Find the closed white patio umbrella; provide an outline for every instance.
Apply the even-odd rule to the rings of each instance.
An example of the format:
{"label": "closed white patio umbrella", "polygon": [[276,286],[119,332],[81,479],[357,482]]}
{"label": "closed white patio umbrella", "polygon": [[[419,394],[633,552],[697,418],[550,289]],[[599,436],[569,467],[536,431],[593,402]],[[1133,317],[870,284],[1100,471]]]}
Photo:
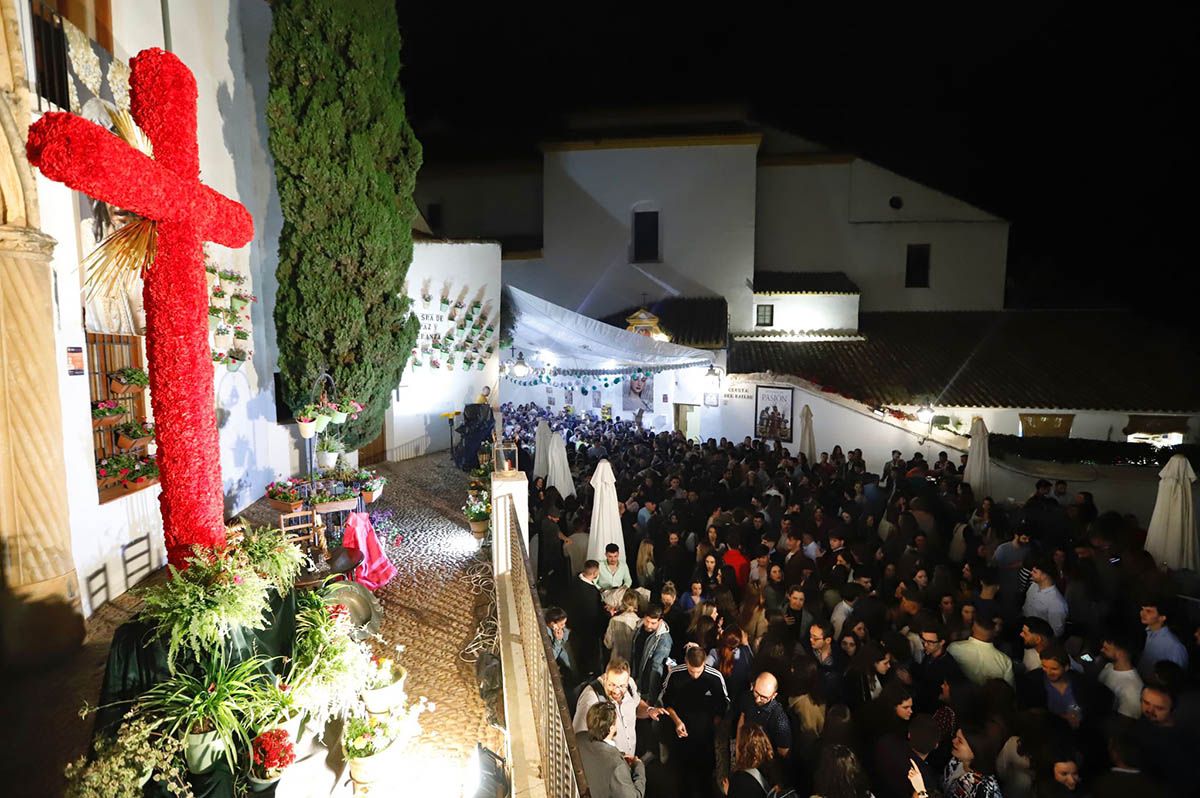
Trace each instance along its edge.
{"label": "closed white patio umbrella", "polygon": [[559,433],[555,432],[549,436],[549,441],[547,487],[556,487],[563,499],[575,494],[575,487],[566,454],[565,441]]}
{"label": "closed white patio umbrella", "polygon": [[1157,498],[1148,531],[1145,547],[1154,557],[1157,563],[1166,565],[1172,569],[1188,569],[1200,572],[1200,549],[1197,545],[1197,528],[1193,495],[1193,484],[1196,480],[1196,475],[1187,457],[1182,454],[1175,454],[1159,473],[1160,481]]}
{"label": "closed white patio umbrella", "polygon": [[987,426],[981,417],[975,417],[971,426],[967,465],[962,480],[971,486],[973,495],[977,503],[990,494],[990,465]]}
{"label": "closed white patio umbrella", "polygon": [[805,455],[811,468],[816,464],[816,453],[815,438],[813,428],[813,415],[809,405],[805,404],[801,412],[799,436],[799,451]]}
{"label": "closed white patio umbrella", "polygon": [[605,558],[605,548],[609,543],[616,544],[621,550],[621,560],[627,562],[615,484],[615,477],[608,459],[602,459],[598,464],[590,482],[594,490],[587,558],[603,563]]}
{"label": "closed white patio umbrella", "polygon": [[547,477],[549,468],[549,442],[551,434],[548,422],[543,419],[538,421],[534,441],[534,458],[533,477]]}

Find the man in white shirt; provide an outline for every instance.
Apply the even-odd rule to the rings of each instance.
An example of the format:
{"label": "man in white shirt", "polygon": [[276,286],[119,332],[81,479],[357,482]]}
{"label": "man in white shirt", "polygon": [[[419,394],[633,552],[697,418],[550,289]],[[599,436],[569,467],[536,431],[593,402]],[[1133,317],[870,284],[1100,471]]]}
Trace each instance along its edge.
{"label": "man in white shirt", "polygon": [[1027,617],[1038,617],[1048,621],[1055,636],[1061,638],[1064,632],[1068,613],[1068,606],[1066,600],[1058,589],[1053,576],[1052,565],[1040,559],[1031,567],[1031,583],[1027,591],[1022,614]]}
{"label": "man in white shirt", "polygon": [[614,656],[600,677],[589,682],[580,692],[573,721],[573,729],[578,732],[587,731],[587,712],[593,705],[606,701],[613,704],[617,711],[615,746],[627,757],[635,757],[636,743],[636,720],[645,718],[656,719],[666,711],[658,707],[651,707],[641,696],[631,676],[629,662]]}
{"label": "man in white shirt", "polygon": [[841,601],[835,606],[830,616],[830,621],[833,626],[835,637],[841,637],[842,629],[845,621],[853,611],[854,604],[864,592],[862,586],[854,582],[848,582],[840,587]]}
{"label": "man in white shirt", "polygon": [[1041,656],[1054,642],[1053,629],[1045,619],[1038,617],[1029,617],[1024,619],[1020,633],[1020,637],[1024,646],[1024,653],[1022,661],[1023,668],[1026,673],[1041,669]]}
{"label": "man in white shirt", "polygon": [[1132,662],[1131,643],[1117,634],[1105,634],[1101,650],[1101,654],[1108,662],[1099,674],[1099,681],[1114,694],[1114,708],[1119,714],[1134,719],[1141,718],[1141,698],[1143,680]]}
{"label": "man in white shirt", "polygon": [[966,677],[974,684],[981,685],[993,678],[1000,678],[1015,687],[1012,660],[1005,654],[997,649],[991,642],[995,634],[996,620],[995,615],[981,615],[977,614],[973,623],[971,638],[950,644],[947,651],[959,665]]}

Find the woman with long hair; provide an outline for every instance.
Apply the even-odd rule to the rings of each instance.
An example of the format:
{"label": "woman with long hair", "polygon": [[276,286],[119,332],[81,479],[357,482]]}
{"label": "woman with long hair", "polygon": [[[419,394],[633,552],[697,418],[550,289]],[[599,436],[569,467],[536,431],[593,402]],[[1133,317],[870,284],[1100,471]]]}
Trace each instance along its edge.
{"label": "woman with long hair", "polygon": [[751,581],[747,586],[738,614],[739,625],[745,631],[752,650],[756,652],[760,642],[768,627],[766,616],[766,605],[763,589],[758,583]]}
{"label": "woman with long hair", "polygon": [[768,780],[763,771],[773,758],[773,747],[766,732],[756,723],[748,722],[742,726],[737,737],[730,777],[722,787],[724,792],[731,798],[765,798],[772,794]]}
{"label": "woman with long hair", "polygon": [[835,743],[823,749],[814,781],[813,795],[822,798],[871,798],[869,780],[866,772],[851,747]]}
{"label": "woman with long hair", "polygon": [[752,672],[753,655],[740,629],[733,628],[724,630],[719,637],[717,646],[709,650],[707,664],[717,669],[725,679],[728,695],[739,697],[749,689]]}
{"label": "woman with long hair", "polygon": [[943,774],[943,793],[949,798],[1001,798],[1000,786],[995,774],[997,747],[986,733],[979,730],[959,728],[952,739],[951,756]]}
{"label": "woman with long hair", "polygon": [[867,704],[882,693],[884,680],[891,668],[891,655],[873,641],[866,641],[860,647],[857,654],[848,667],[845,675],[844,688],[848,706],[852,709],[857,709]]}
{"label": "woman with long hair", "polygon": [[764,601],[767,609],[782,609],[786,604],[786,587],[783,567],[777,563],[771,563],[769,567],[767,584],[764,590]]}
{"label": "woman with long hair", "polygon": [[636,578],[639,586],[649,588],[655,583],[656,573],[654,559],[654,545],[651,540],[645,539],[639,544],[636,561]]}
{"label": "woman with long hair", "polygon": [[720,574],[721,564],[719,555],[713,552],[706,543],[702,543],[697,546],[698,555],[702,546],[706,551],[698,559],[698,565],[692,578],[692,582],[699,581],[703,586],[705,595],[713,595],[722,582]]}

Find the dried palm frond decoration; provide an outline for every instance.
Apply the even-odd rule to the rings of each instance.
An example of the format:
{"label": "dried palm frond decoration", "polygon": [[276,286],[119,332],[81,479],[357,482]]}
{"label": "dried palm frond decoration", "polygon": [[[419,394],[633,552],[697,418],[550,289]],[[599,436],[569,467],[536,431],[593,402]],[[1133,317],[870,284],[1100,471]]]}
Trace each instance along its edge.
{"label": "dried palm frond decoration", "polygon": [[[157,242],[156,223],[135,214],[114,209],[112,216],[121,225],[106,237],[83,259],[82,266],[85,272],[84,290],[88,302],[99,296],[118,296],[128,292],[134,280],[141,277],[154,261]],[[112,122],[114,133],[127,143],[149,156],[153,155],[151,142],[136,124],[128,110],[109,107],[107,111]]]}

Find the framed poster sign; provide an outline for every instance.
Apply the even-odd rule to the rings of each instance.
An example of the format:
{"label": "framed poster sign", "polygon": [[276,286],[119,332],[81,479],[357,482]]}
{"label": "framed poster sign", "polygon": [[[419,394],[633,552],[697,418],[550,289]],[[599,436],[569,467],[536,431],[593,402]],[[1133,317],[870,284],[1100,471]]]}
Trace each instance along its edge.
{"label": "framed poster sign", "polygon": [[758,385],[756,389],[755,416],[755,425],[754,438],[776,440],[784,443],[793,443],[793,387],[764,386]]}

